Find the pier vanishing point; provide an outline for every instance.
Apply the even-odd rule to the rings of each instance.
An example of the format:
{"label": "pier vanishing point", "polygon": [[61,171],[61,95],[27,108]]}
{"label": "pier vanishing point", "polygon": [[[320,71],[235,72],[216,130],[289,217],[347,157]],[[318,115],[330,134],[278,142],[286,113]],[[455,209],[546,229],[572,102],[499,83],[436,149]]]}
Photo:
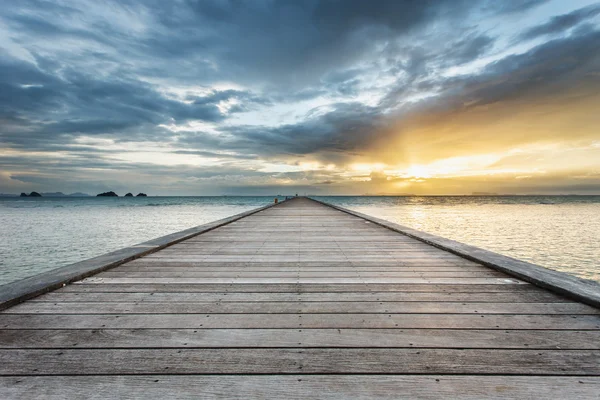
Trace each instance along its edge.
{"label": "pier vanishing point", "polygon": [[600,399],[600,285],[564,274],[301,197],[170,235],[0,287],[0,399],[245,398],[443,398]]}

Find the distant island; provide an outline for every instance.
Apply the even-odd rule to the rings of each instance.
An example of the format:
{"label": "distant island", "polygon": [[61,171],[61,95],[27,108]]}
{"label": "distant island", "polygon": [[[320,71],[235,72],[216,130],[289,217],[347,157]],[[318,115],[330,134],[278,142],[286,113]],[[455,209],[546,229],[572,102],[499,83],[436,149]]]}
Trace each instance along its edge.
{"label": "distant island", "polygon": [[472,192],[472,196],[497,196],[500,194],[493,192]]}
{"label": "distant island", "polygon": [[21,197],[41,197],[43,196],[39,193],[34,191],[32,191],[29,195],[25,193],[21,193],[20,196]]}
{"label": "distant island", "polygon": [[[96,195],[96,197],[120,197],[114,191],[110,191],[108,192],[104,192]],[[147,197],[147,194],[139,192],[135,197]],[[134,197],[132,193],[130,192],[123,197]]]}
{"label": "distant island", "polygon": [[118,197],[118,196],[115,192],[111,191],[107,192],[104,192],[96,195],[96,197]]}

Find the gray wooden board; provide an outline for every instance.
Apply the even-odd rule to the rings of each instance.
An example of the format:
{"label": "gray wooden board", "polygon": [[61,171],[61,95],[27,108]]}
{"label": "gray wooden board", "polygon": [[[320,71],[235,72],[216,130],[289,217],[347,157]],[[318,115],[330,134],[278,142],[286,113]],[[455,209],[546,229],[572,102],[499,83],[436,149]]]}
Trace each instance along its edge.
{"label": "gray wooden board", "polygon": [[276,250],[270,249],[249,249],[243,252],[235,251],[218,251],[205,254],[193,254],[182,252],[156,253],[146,256],[146,260],[153,260],[161,258],[169,259],[184,260],[190,259],[207,260],[222,258],[242,259],[251,257],[262,256],[268,256],[281,257],[283,260],[302,255],[310,259],[311,256],[316,256],[320,259],[326,259],[329,257],[342,257],[363,258],[367,257],[376,260],[379,258],[388,259],[401,259],[434,260],[443,264],[447,261],[461,261],[459,257],[452,255],[448,256],[431,254],[418,252],[408,254],[404,253],[395,254],[391,252],[379,250],[370,251],[366,250],[360,252],[334,251],[325,249],[322,251],[314,251],[314,250],[302,252],[298,251],[281,249]]}
{"label": "gray wooden board", "polygon": [[203,268],[240,267],[285,266],[308,268],[315,267],[323,267],[327,268],[336,267],[346,268],[350,267],[363,268],[391,267],[396,268],[425,268],[430,269],[444,267],[442,268],[455,270],[471,266],[478,266],[475,264],[467,264],[462,262],[442,263],[434,261],[384,260],[373,261],[372,259],[364,259],[359,261],[355,259],[347,259],[339,261],[325,261],[321,259],[317,261],[309,261],[303,258],[301,264],[298,260],[301,258],[298,256],[297,260],[279,260],[275,262],[267,261],[258,261],[250,259],[234,261],[212,261],[208,260],[192,261],[185,262],[181,261],[174,261],[154,260],[146,261],[146,259],[139,263],[127,263],[128,266],[142,266],[147,267],[151,266],[176,268],[174,267],[199,267]]}
{"label": "gray wooden board", "polygon": [[289,254],[308,254],[317,253],[321,255],[325,255],[331,252],[358,256],[362,254],[389,256],[395,256],[409,258],[432,258],[440,260],[459,260],[462,258],[450,253],[440,253],[438,249],[432,248],[429,250],[402,250],[388,247],[366,248],[361,251],[356,248],[342,248],[330,246],[324,246],[320,249],[313,246],[302,247],[299,243],[298,246],[286,248],[285,246],[269,247],[262,246],[256,247],[240,247],[235,245],[222,247],[214,249],[205,249],[201,247],[197,249],[189,247],[185,250],[177,249],[169,249],[168,251],[147,255],[151,258],[163,256],[183,256],[224,255],[249,255],[262,253],[288,255]]}
{"label": "gray wooden board", "polygon": [[242,348],[228,349],[162,349],[0,349],[0,375],[133,374],[205,374],[209,373],[240,374],[316,373],[323,374],[351,373],[390,374],[477,374],[483,371],[487,374],[554,375],[600,375],[600,350],[538,350],[439,349],[367,348],[287,349]]}
{"label": "gray wooden board", "polygon": [[[358,265],[363,262],[386,262],[391,265],[416,266],[440,266],[439,262],[431,260],[420,260],[400,259],[396,260],[391,258],[376,257],[365,255],[358,257],[354,257],[350,258],[344,255],[337,255],[321,256],[312,254],[311,256],[300,256],[305,262],[317,264],[342,263]],[[267,263],[277,263],[282,262],[297,261],[299,256],[292,257],[286,256],[258,255],[252,256],[223,256],[207,258],[191,258],[187,259],[174,257],[164,258],[157,258],[147,259],[146,262],[150,264],[161,264],[172,262],[202,263],[207,261],[221,263],[221,264],[235,262],[260,264]],[[455,263],[450,262],[443,264],[448,267],[458,267],[464,265],[461,263]]]}
{"label": "gray wooden board", "polygon": [[344,314],[115,314],[3,314],[0,319],[0,329],[80,329],[117,328],[129,329],[146,328],[194,328],[198,329],[225,328],[368,328],[419,329],[492,329],[533,330],[600,330],[600,315],[559,315],[470,314]]}
{"label": "gray wooden board", "polygon": [[0,329],[0,348],[194,348],[263,348],[296,347],[309,348],[345,347],[422,348],[474,348],[505,349],[511,348],[546,349],[600,349],[600,330],[586,331],[530,330],[501,330],[379,329],[122,329],[4,330]]}
{"label": "gray wooden board", "polygon": [[218,266],[207,266],[190,263],[186,264],[176,263],[179,265],[157,265],[153,264],[145,265],[135,265],[121,266],[111,271],[123,274],[135,271],[142,272],[161,272],[165,271],[190,272],[245,272],[249,271],[254,272],[281,272],[292,271],[296,272],[300,270],[304,272],[347,272],[351,271],[358,272],[378,272],[382,273],[393,272],[483,272],[489,272],[489,268],[478,266],[434,266],[434,267],[422,266],[356,266],[349,264],[342,266],[305,266],[298,263],[291,266],[274,266],[252,265],[252,264],[233,267],[222,264]]}
{"label": "gray wooden board", "polygon": [[79,302],[27,302],[13,307],[5,311],[5,314],[26,314],[35,313],[58,314],[98,314],[121,313],[150,314],[176,314],[193,313],[197,314],[224,313],[359,313],[372,314],[376,313],[445,314],[462,314],[466,313],[493,314],[564,314],[568,315],[587,314],[600,315],[600,310],[577,302],[553,303],[492,303],[428,302],[268,302],[246,302],[164,303],[152,302],[140,303],[113,302],[103,303],[83,301]]}
{"label": "gray wooden board", "polygon": [[522,282],[513,278],[503,277],[492,277],[488,278],[482,277],[443,278],[429,277],[415,277],[411,278],[391,277],[383,277],[329,278],[325,277],[315,278],[294,277],[282,278],[250,278],[242,277],[238,278],[234,277],[225,278],[213,277],[199,278],[195,277],[185,278],[145,278],[121,277],[117,278],[109,277],[91,277],[83,280],[82,283],[123,284],[128,284],[147,283],[152,284],[156,283],[173,284],[188,284],[192,283],[201,284],[231,284],[235,283],[244,284],[258,284],[262,283],[269,284],[321,284],[325,283],[332,284],[384,284],[394,283],[399,284],[406,283],[425,284],[423,283],[440,284],[470,284],[474,285],[487,284],[495,284],[499,285],[520,283]]}
{"label": "gray wooden board", "polygon": [[274,293],[278,292],[295,293],[328,293],[351,292],[420,292],[443,293],[449,292],[472,293],[498,293],[549,292],[529,284],[506,284],[502,285],[488,284],[473,285],[457,284],[325,284],[251,284],[117,284],[112,285],[84,282],[80,281],[57,290],[56,292],[108,292],[112,293],[135,292],[187,292],[191,293],[204,292],[249,292]]}
{"label": "gray wooden board", "polygon": [[[320,253],[330,251],[352,254],[360,253],[360,247],[364,240],[358,238],[354,241],[350,241],[340,242],[328,240],[301,243],[299,239],[288,246],[285,242],[277,241],[272,244],[259,241],[241,241],[234,239],[228,241],[224,244],[216,241],[204,242],[199,242],[185,241],[166,249],[164,254],[211,254],[223,251],[236,252],[262,251],[304,253],[318,252]],[[447,258],[462,259],[455,255],[440,255],[439,251],[427,244],[409,243],[400,244],[393,242],[379,242],[375,245],[368,244],[374,247],[362,248],[368,252],[378,251],[388,253],[398,253],[398,255],[419,254],[424,254],[435,255]],[[463,260],[467,263],[473,263],[473,261]]]}
{"label": "gray wooden board", "polygon": [[76,376],[17,376],[0,378],[0,397],[5,399],[48,400],[78,399],[91,400],[115,400],[141,398],[152,400],[161,400],[170,398],[187,399],[207,398],[212,399],[233,398],[237,399],[262,398],[308,399],[317,397],[323,399],[458,399],[472,400],[491,399],[521,399],[525,400],[554,399],[561,400],[568,399],[597,400],[600,392],[600,377],[515,376],[445,375],[308,375],[297,375],[134,375],[116,376],[112,375]]}
{"label": "gray wooden board", "polygon": [[300,269],[295,271],[212,271],[179,271],[175,270],[154,272],[152,271],[110,271],[97,274],[96,277],[101,278],[127,277],[131,278],[142,277],[147,278],[180,277],[184,278],[207,277],[219,277],[226,278],[230,277],[267,278],[301,277],[312,278],[333,278],[356,277],[381,277],[385,278],[398,277],[415,277],[434,278],[447,277],[460,278],[483,277],[505,277],[500,273],[492,271],[443,271],[423,272],[419,271],[393,272],[358,271],[354,270],[344,271],[328,271],[324,272],[316,271],[305,271]]}
{"label": "gray wooden board", "polygon": [[306,293],[280,293],[276,292],[264,293],[260,292],[256,293],[219,292],[207,293],[148,292],[112,293],[95,292],[87,293],[64,291],[55,291],[31,300],[31,302],[173,302],[250,302],[279,301],[283,302],[364,301],[375,301],[380,302],[397,301],[420,302],[436,301],[451,302],[489,302],[493,303],[518,302],[547,303],[568,302],[568,300],[548,292],[497,292],[487,293],[419,292],[370,292]]}

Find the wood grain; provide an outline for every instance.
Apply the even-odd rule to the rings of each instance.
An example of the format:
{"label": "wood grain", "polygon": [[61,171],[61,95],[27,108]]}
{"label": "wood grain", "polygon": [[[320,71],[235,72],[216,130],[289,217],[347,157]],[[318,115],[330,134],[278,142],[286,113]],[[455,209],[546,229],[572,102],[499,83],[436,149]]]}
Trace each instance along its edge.
{"label": "wood grain", "polygon": [[369,348],[285,349],[243,348],[226,349],[70,349],[40,350],[36,349],[0,350],[0,375],[8,375],[133,374],[300,374],[308,373],[333,374],[371,373],[376,374],[476,374],[484,371],[489,374],[548,375],[562,375],[595,376],[600,375],[600,350],[542,350],[426,349]]}
{"label": "wood grain", "polygon": [[0,377],[0,397],[7,399],[23,399],[62,400],[66,398],[93,400],[114,400],[141,398],[152,400],[160,400],[176,397],[182,399],[196,399],[200,398],[219,399],[277,398],[298,399],[314,398],[317,393],[320,399],[396,399],[400,398],[415,399],[462,399],[469,400],[494,399],[522,399],[526,400],[551,399],[597,399],[600,391],[600,377],[515,376],[511,375],[489,376],[469,375],[306,375],[293,375],[151,375],[24,376]]}
{"label": "wood grain", "polygon": [[493,303],[427,302],[277,302],[235,302],[175,303],[141,302],[137,303],[115,302],[102,303],[82,301],[78,302],[29,302],[15,306],[7,310],[5,314],[107,314],[122,313],[145,314],[183,314],[187,313],[198,314],[245,314],[260,313],[264,314],[295,313],[345,313],[384,314],[388,313],[417,314],[553,314],[579,315],[577,314],[600,315],[600,310],[583,304],[574,302],[554,303]]}
{"label": "wood grain", "polygon": [[76,329],[0,330],[0,348],[186,348],[223,348],[250,347],[254,348],[291,347],[318,347],[322,348],[333,347],[416,348],[480,348],[517,349],[521,348],[534,349],[583,349],[600,350],[600,331],[512,330],[490,330],[462,329],[445,330],[435,329],[251,329],[168,329]]}
{"label": "wood grain", "polygon": [[482,303],[488,302],[493,303],[557,303],[570,302],[568,300],[548,292],[483,292],[459,293],[451,292],[311,292],[305,293],[283,292],[141,292],[125,292],[117,295],[113,292],[96,292],[86,293],[66,291],[55,291],[31,300],[31,302],[80,302],[84,300],[88,302],[101,302],[105,303],[118,302],[174,302],[178,303],[189,302],[332,302],[398,302],[462,302],[469,303],[473,302]]}
{"label": "wood grain", "polygon": [[410,329],[509,329],[591,330],[600,330],[600,316],[594,315],[528,315],[500,314],[496,315],[474,314],[36,314],[14,314],[1,316],[0,329],[74,329],[123,328],[127,329],[148,328],[193,328],[197,329],[224,328],[387,328]]}

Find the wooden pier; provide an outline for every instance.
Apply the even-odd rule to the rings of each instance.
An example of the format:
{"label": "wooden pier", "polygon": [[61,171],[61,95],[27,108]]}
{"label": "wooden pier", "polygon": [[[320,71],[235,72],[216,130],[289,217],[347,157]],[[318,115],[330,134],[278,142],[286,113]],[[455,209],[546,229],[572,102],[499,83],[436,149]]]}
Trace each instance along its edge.
{"label": "wooden pier", "polygon": [[341,210],[304,198],[297,198],[232,221],[149,254],[10,307],[0,313],[0,398],[44,399],[201,398],[468,398],[600,399],[600,309],[560,295],[507,274]]}

